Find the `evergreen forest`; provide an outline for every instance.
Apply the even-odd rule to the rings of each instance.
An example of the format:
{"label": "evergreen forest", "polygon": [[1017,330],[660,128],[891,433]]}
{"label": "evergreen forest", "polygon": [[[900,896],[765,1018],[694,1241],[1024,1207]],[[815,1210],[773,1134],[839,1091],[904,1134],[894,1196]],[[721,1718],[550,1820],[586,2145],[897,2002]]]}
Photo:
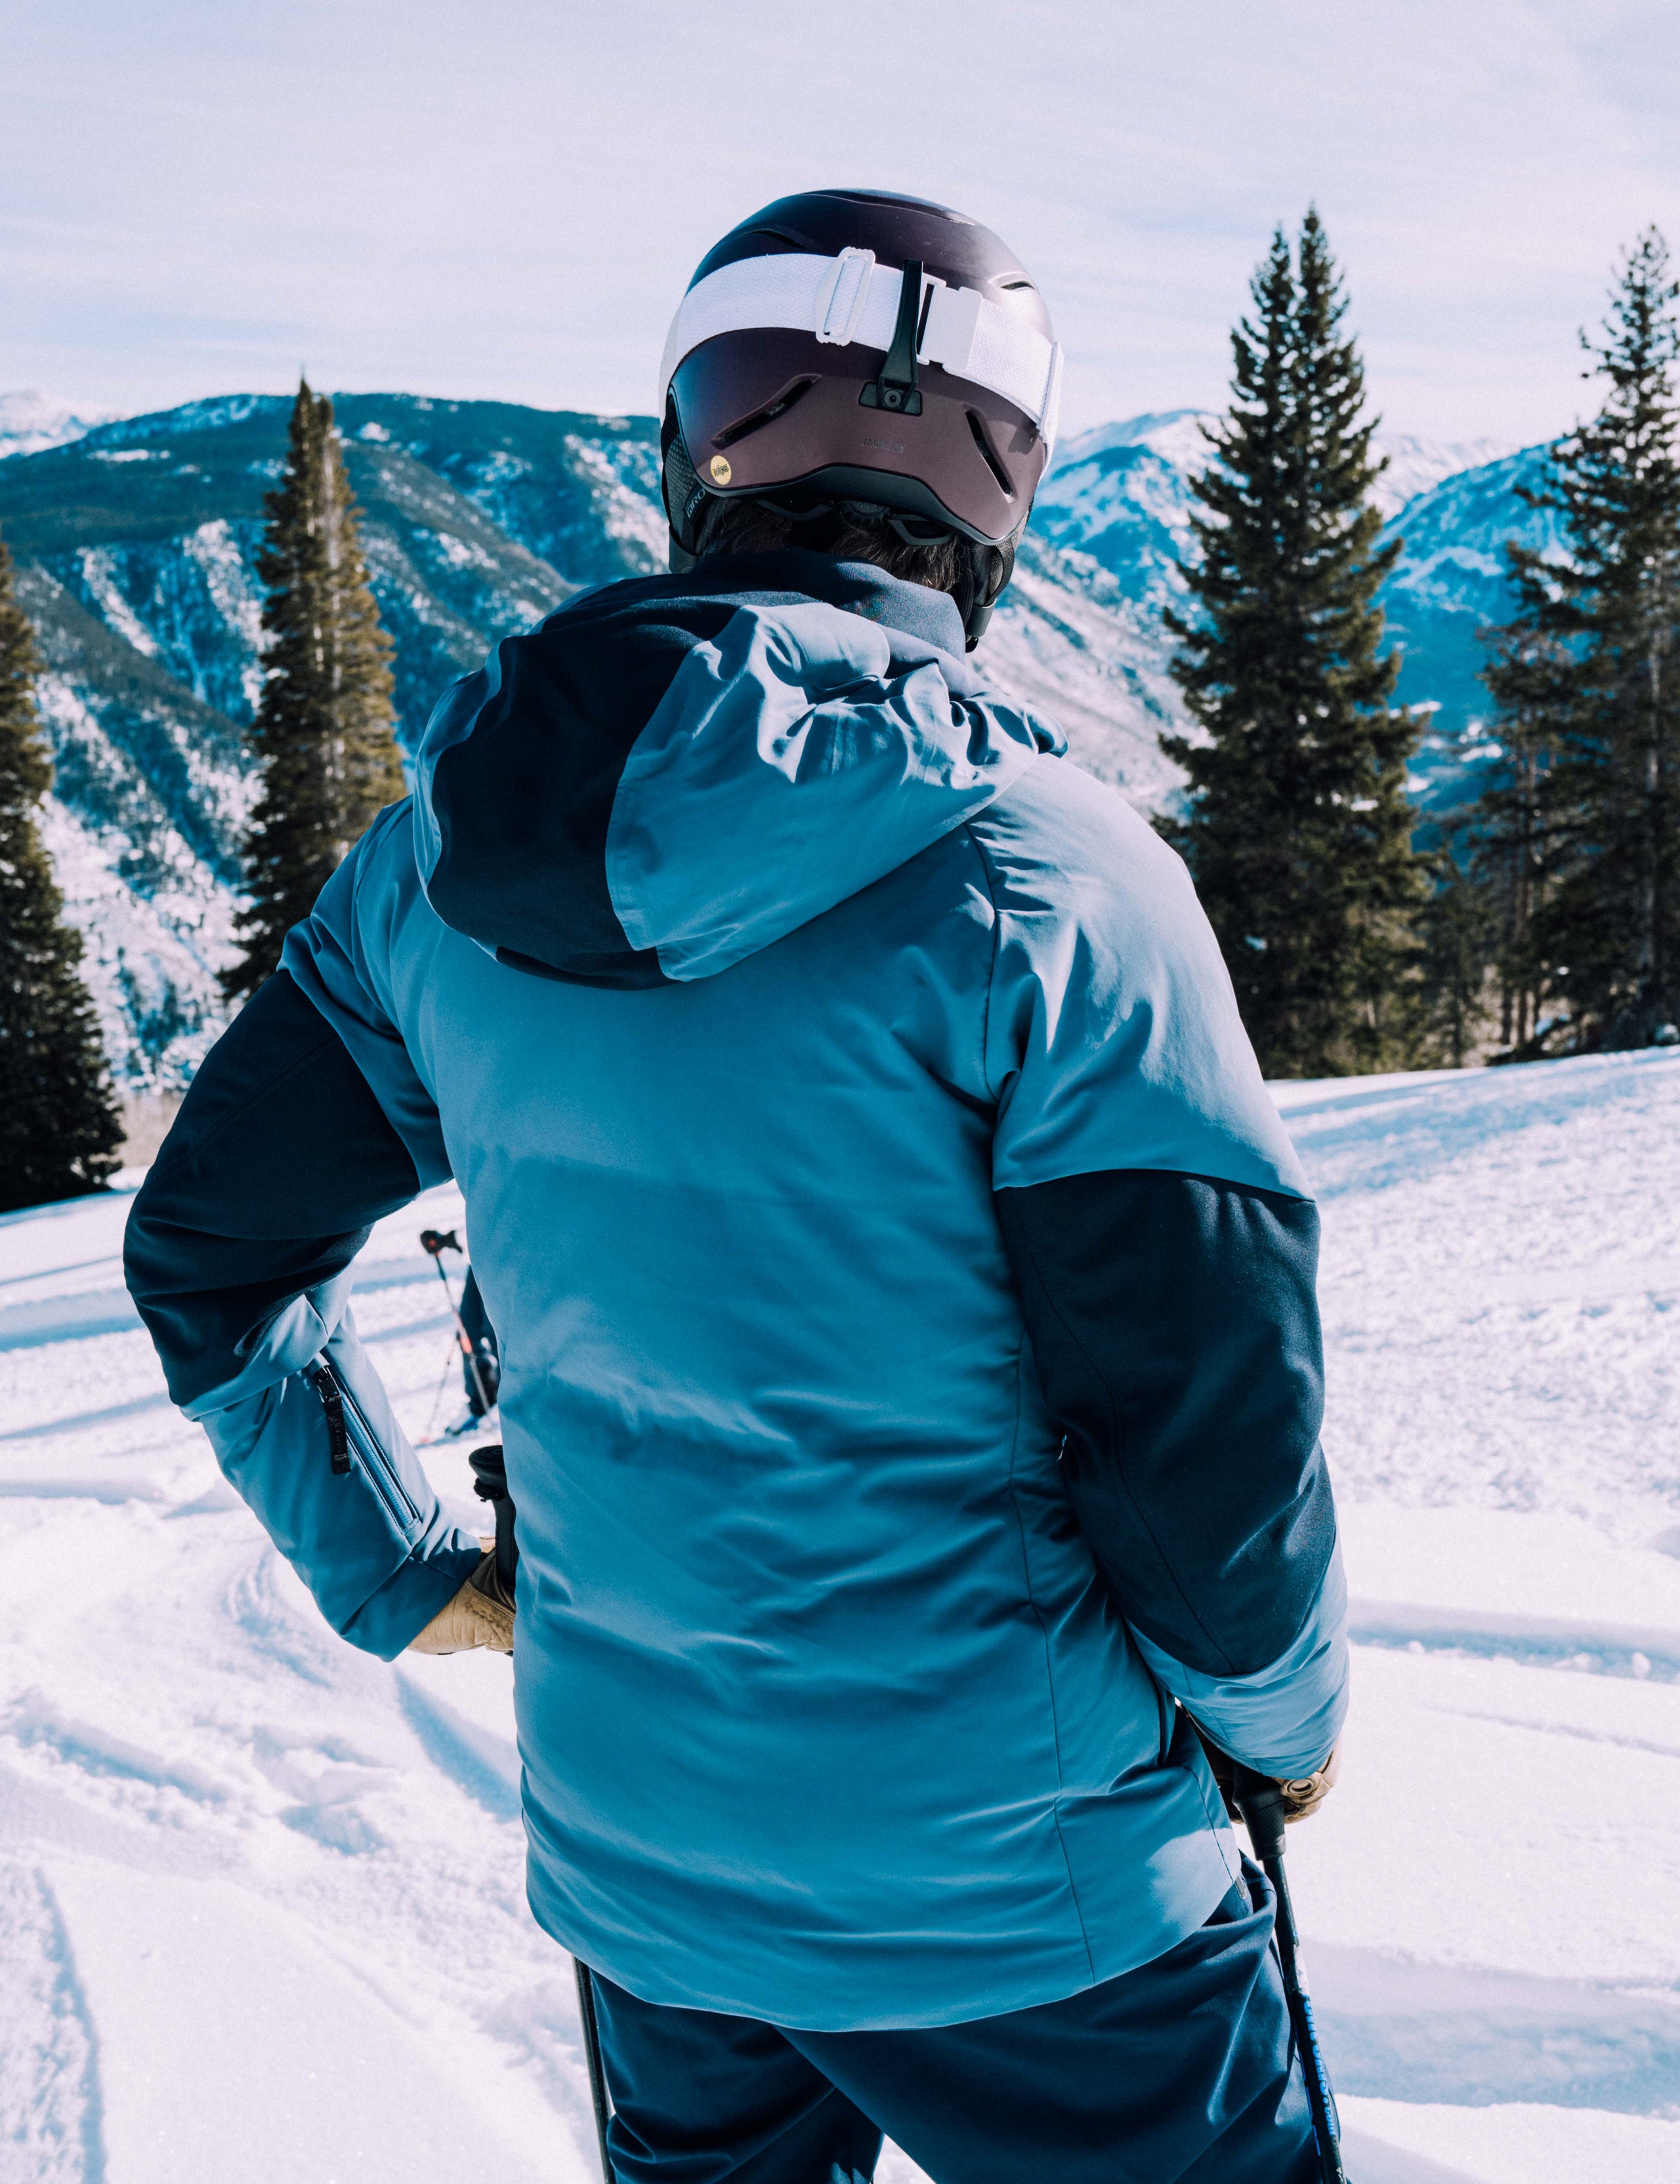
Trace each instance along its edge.
{"label": "evergreen forest", "polygon": [[0,1212],[101,1189],[117,1166],[121,1130],[97,1022],[81,973],[81,938],[68,920],[41,831],[40,810],[53,778],[33,698],[38,664],[31,626],[14,597],[11,554],[0,543]]}
{"label": "evergreen forest", "polygon": [[1543,482],[1523,497],[1557,517],[1566,553],[1506,544],[1516,614],[1483,634],[1493,751],[1473,794],[1425,826],[1407,793],[1424,713],[1394,703],[1399,666],[1376,595],[1404,540],[1382,532],[1370,493],[1381,472],[1357,348],[1345,332],[1346,299],[1321,220],[1310,210],[1293,248],[1281,229],[1252,281],[1251,308],[1233,332],[1232,398],[1198,478],[1186,609],[1165,616],[1177,646],[1173,671],[1199,733],[1161,738],[1188,778],[1182,800],[1159,823],[1192,867],[1265,1072],[1281,1078],[1507,1060],[1680,1042],[1680,348],[1676,283],[1661,235],[1642,235],[1619,266],[1602,330],[1582,337],[1601,398],[1593,418],[1550,448]]}

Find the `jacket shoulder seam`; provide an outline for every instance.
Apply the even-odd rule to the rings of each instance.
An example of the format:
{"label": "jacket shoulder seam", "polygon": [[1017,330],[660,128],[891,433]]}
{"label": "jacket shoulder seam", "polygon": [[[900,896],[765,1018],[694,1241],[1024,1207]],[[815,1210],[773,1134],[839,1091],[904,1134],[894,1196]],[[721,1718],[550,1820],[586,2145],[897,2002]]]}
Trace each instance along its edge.
{"label": "jacket shoulder seam", "polygon": [[989,861],[971,822],[964,822],[961,831],[977,861],[993,915],[991,955],[982,1022],[980,1060],[982,1079],[994,1102],[1002,1096],[993,1083],[989,1072],[989,1040],[993,1002],[1000,954],[1002,918]]}

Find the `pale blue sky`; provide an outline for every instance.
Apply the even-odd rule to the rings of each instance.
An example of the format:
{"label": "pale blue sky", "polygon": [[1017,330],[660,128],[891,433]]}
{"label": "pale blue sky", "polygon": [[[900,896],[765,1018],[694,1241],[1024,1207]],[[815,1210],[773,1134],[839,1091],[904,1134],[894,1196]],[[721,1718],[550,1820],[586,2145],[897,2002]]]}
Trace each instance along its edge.
{"label": "pale blue sky", "polygon": [[471,0],[11,0],[0,79],[0,383],[124,410],[238,388],[284,389],[303,361],[320,386],[507,398],[554,406],[646,410],[666,320],[694,263],[720,231],[777,193],[826,182],[892,186],[954,203],[1003,231],[1039,277],[1068,353],[1068,425],[1222,398],[1228,327],[1272,223],[1317,200],[1349,276],[1375,394],[1394,430],[1530,439],[1566,426],[1583,399],[1575,328],[1597,314],[1616,249],[1653,219],[1680,245],[1680,14],[1674,0],[609,0],[598,7]]}

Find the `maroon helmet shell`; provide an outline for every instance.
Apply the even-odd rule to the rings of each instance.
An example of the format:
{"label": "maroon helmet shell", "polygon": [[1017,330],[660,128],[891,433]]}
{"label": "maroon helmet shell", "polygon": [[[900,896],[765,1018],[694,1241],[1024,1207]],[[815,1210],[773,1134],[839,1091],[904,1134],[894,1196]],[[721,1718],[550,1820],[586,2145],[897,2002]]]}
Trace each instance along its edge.
{"label": "maroon helmet shell", "polygon": [[692,553],[695,522],[707,495],[876,504],[988,546],[1010,548],[1023,529],[1053,445],[1061,359],[1042,298],[1015,254],[990,231],[945,208],[900,196],[833,190],[780,199],[731,231],[699,265],[674,321],[662,365],[659,404],[666,509],[677,548]]}

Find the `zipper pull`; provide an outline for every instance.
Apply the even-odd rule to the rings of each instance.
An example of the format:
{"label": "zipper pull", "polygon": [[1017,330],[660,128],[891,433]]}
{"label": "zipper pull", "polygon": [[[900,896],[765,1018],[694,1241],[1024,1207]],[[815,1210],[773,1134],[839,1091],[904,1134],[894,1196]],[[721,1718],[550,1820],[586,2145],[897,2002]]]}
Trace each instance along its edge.
{"label": "zipper pull", "polygon": [[304,1376],[317,1392],[325,1412],[331,1472],[342,1476],[352,1471],[348,1433],[341,1391],[331,1368],[322,1361],[305,1368]]}

